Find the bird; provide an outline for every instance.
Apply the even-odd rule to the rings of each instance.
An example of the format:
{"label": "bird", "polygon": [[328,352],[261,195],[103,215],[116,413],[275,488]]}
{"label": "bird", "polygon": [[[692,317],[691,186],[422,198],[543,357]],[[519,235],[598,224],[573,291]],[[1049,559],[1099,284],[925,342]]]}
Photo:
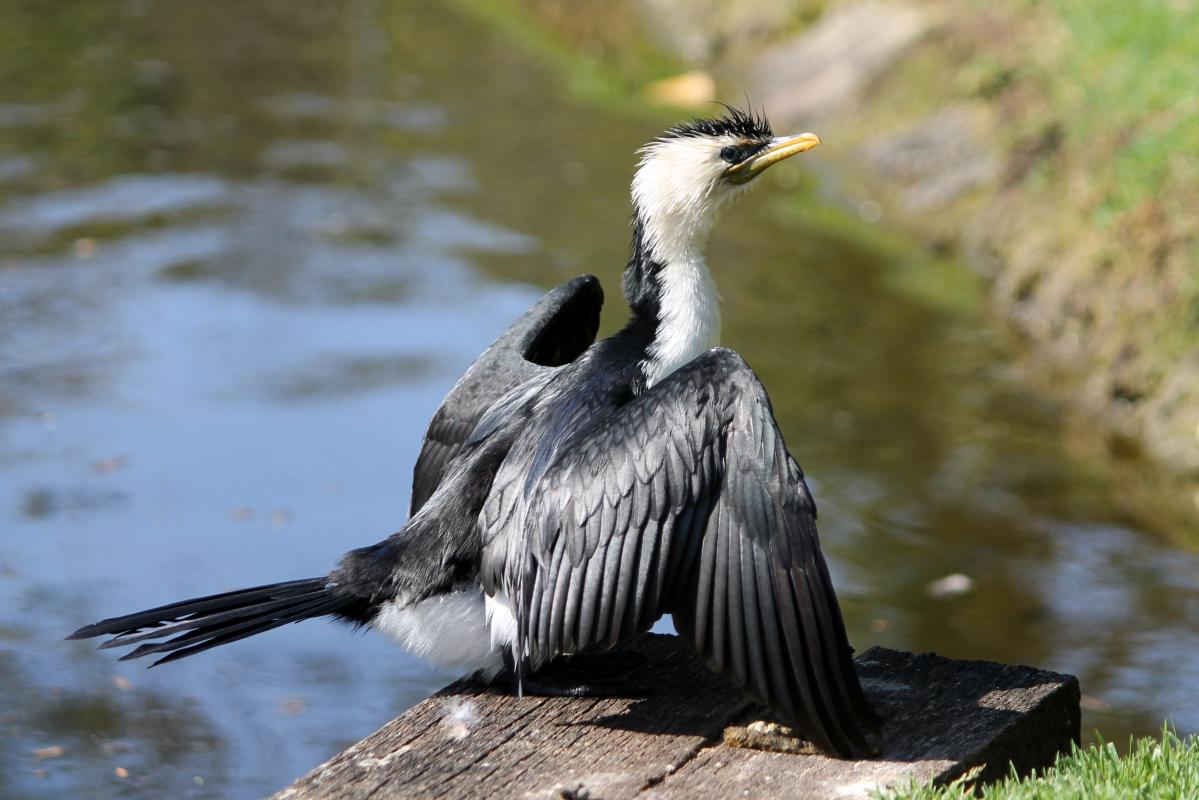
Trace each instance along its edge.
{"label": "bird", "polygon": [[764,113],[727,106],[718,115],[678,123],[641,148],[632,184],[632,242],[621,285],[631,315],[617,333],[596,341],[604,292],[595,276],[575,277],[547,293],[474,361],[433,415],[414,470],[410,515],[399,531],[372,545],[349,551],[329,574],[191,599],[86,625],[67,638],[111,637],[101,647],[139,645],[122,659],[159,655],[153,667],[295,622],[321,617],[378,630],[423,659],[488,683],[509,682],[519,693],[588,693],[585,673],[575,686],[553,685],[553,664],[616,652],[669,613],[679,635],[705,663],[829,755],[860,759],[878,754],[880,720],[865,697],[816,528],[816,507],[802,471],[786,446],[764,386],[740,354],[720,346],[719,295],[705,259],[705,242],[719,215],[771,166],[820,144],[815,133],[776,137]]}

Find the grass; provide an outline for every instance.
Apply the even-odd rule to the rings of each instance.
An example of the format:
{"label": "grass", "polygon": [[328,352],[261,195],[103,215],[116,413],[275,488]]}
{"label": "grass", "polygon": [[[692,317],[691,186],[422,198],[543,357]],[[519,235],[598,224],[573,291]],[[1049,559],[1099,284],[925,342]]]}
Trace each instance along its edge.
{"label": "grass", "polygon": [[1131,742],[1127,754],[1121,756],[1112,742],[1100,742],[1059,757],[1054,767],[1025,778],[1012,775],[1000,782],[975,790],[968,775],[943,787],[910,786],[876,796],[888,800],[966,800],[977,797],[992,800],[1170,800],[1199,797],[1199,741],[1194,737],[1180,738],[1166,725],[1160,739],[1147,737]]}
{"label": "grass", "polygon": [[1064,124],[1068,144],[1079,152],[1092,154],[1095,167],[1105,167],[1098,210],[1108,214],[1123,212],[1150,198],[1163,197],[1181,202],[1183,194],[1193,198],[1199,182],[1199,164],[1191,155],[1199,151],[1199,85],[1196,81],[1195,55],[1199,50],[1199,6],[1192,3],[1173,3],[1154,0],[1047,0],[1047,5],[1060,18],[1067,33],[1052,94]]}
{"label": "grass", "polygon": [[[996,306],[1047,353],[1055,369],[1070,370],[1087,404],[1144,431],[1145,453],[1163,455],[1185,474],[1194,470],[1178,442],[1194,442],[1199,393],[1180,394],[1189,360],[1199,353],[1199,161],[1199,95],[1194,53],[1199,53],[1199,3],[1156,0],[959,0],[948,5],[943,28],[929,36],[872,89],[868,101],[852,111],[857,140],[846,142],[839,155],[852,166],[853,152],[878,140],[877,131],[903,131],[947,107],[962,105],[983,119],[981,143],[1004,164],[998,184],[961,196],[936,214],[904,217],[916,231],[965,244],[963,252],[982,255],[984,269],[996,278]],[[1185,518],[1170,525],[1181,531],[1195,529]],[[902,190],[876,181],[873,188],[884,193]]]}
{"label": "grass", "polygon": [[[1059,17],[1068,35],[1060,57],[1060,72],[1054,77],[1049,94],[1062,120],[1067,148],[1078,157],[1091,179],[1092,222],[1101,229],[1113,225],[1138,226],[1137,210],[1154,205],[1161,208],[1173,239],[1182,241],[1192,271],[1199,259],[1199,221],[1194,212],[1199,195],[1199,99],[1195,54],[1199,52],[1199,4],[1146,0],[1045,0],[1047,6]],[[1162,315],[1158,341],[1164,360],[1179,359],[1199,345],[1199,324],[1192,312],[1199,307],[1199,282],[1193,279],[1180,287],[1176,303]]]}
{"label": "grass", "polygon": [[[1054,54],[1030,70],[1029,78],[1041,87],[1046,109],[1033,117],[1050,117],[1060,127],[1073,174],[1048,180],[1038,190],[1047,198],[1062,196],[1061,178],[1085,189],[1070,199],[1083,203],[1091,229],[1110,236],[1123,269],[1144,269],[1153,256],[1138,235],[1147,225],[1161,229],[1160,239],[1179,252],[1194,272],[1199,255],[1199,218],[1195,214],[1199,191],[1199,89],[1195,69],[1195,53],[1199,53],[1199,4],[1148,0],[1017,0],[1016,5],[1045,11],[1057,24],[1061,34],[1046,37],[1057,44],[1046,49]],[[1199,326],[1192,310],[1199,307],[1199,280],[1183,281],[1168,308],[1163,308],[1154,340],[1164,362],[1180,358],[1199,345]],[[1030,191],[1038,192],[1036,184],[1025,184]]]}

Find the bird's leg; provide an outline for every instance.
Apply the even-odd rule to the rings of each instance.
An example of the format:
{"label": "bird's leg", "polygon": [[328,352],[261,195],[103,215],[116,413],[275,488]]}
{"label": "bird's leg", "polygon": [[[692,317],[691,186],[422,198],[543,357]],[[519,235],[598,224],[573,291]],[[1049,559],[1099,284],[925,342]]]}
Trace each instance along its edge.
{"label": "bird's leg", "polygon": [[[648,660],[640,654],[632,651],[588,653],[558,657],[532,675],[523,678],[521,688],[524,694],[552,697],[643,697],[649,694],[649,686],[634,679],[633,675],[648,665]],[[517,688],[513,670],[508,670],[507,675],[515,692]]]}

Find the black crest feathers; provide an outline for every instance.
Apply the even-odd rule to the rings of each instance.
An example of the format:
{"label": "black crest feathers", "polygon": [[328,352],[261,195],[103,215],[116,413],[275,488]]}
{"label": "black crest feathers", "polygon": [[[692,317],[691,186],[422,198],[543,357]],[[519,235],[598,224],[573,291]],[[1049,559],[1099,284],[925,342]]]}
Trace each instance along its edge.
{"label": "black crest feathers", "polygon": [[660,138],[663,140],[693,136],[711,136],[732,135],[751,140],[769,139],[773,137],[771,126],[764,113],[755,111],[750,107],[745,111],[732,106],[722,104],[726,113],[719,117],[695,119],[678,124],[667,130]]}

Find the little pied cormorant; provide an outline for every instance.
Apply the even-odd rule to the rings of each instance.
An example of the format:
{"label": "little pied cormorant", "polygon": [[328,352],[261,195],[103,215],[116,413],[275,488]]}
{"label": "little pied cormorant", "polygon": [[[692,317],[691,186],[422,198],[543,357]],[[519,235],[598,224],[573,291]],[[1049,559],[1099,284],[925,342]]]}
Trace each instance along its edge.
{"label": "little pied cormorant", "polygon": [[377,629],[428,661],[469,672],[487,682],[505,676],[527,691],[554,657],[616,648],[646,630],[666,612],[708,665],[790,722],[824,751],[849,758],[877,754],[877,718],[867,704],[854,669],[842,618],[818,541],[815,506],[799,467],[785,448],[764,387],[740,355],[719,347],[719,297],[704,259],[705,239],[719,212],[770,166],[820,143],[813,133],[775,138],[765,118],[730,108],[725,116],[679,124],[643,148],[632,186],[634,241],[622,284],[632,317],[619,333],[595,343],[603,292],[594,276],[579,277],[552,290],[484,352],[454,387],[432,419],[415,470],[410,518],[401,530],[376,544],[349,552],[330,574],[188,600],[85,626],[70,638],[114,635],[102,647],[141,643],[126,659],[161,653],[160,664],[304,619],[325,616]]}

